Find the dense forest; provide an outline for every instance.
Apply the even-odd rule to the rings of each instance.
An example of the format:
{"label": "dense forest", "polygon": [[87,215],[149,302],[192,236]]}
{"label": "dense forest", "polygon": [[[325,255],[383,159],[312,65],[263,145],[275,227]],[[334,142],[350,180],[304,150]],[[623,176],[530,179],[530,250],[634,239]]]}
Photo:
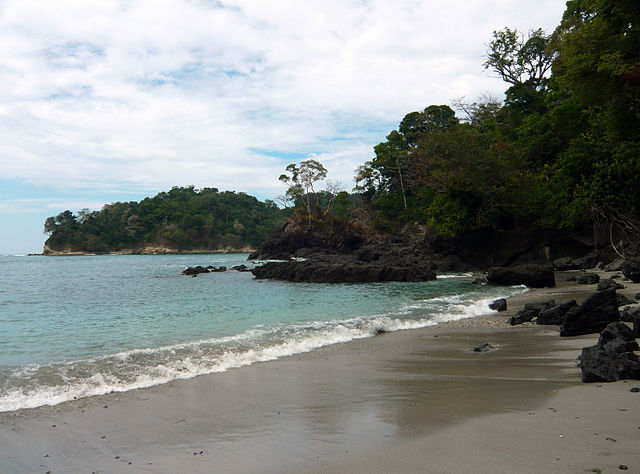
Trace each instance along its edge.
{"label": "dense forest", "polygon": [[146,198],[139,202],[118,202],[104,206],[102,210],[91,212],[84,210],[75,215],[68,210],[46,220],[44,230],[51,235],[44,245],[54,251],[100,252],[128,251],[143,251],[145,247],[165,248],[179,250],[207,250],[238,249],[257,246],[286,214],[271,201],[261,202],[245,193],[219,192],[215,187],[197,190],[191,187],[173,187],[169,192],[162,192],[151,198]]}
{"label": "dense forest", "polygon": [[[459,235],[469,231],[538,228],[566,229],[585,228],[597,224],[617,239],[638,241],[640,234],[638,215],[640,208],[640,4],[635,0],[575,0],[568,2],[561,23],[551,35],[539,30],[522,33],[508,28],[494,32],[488,43],[484,66],[489,72],[502,78],[508,85],[504,101],[491,98],[467,103],[462,98],[451,105],[433,105],[406,115],[395,130],[374,148],[375,156],[356,170],[357,194],[350,197],[349,219],[356,219],[374,233],[396,234],[407,224],[425,224],[445,235]],[[307,206],[299,201],[298,212],[300,225],[312,225]],[[318,205],[315,226],[322,226],[325,213]],[[289,194],[301,193],[293,184]]]}

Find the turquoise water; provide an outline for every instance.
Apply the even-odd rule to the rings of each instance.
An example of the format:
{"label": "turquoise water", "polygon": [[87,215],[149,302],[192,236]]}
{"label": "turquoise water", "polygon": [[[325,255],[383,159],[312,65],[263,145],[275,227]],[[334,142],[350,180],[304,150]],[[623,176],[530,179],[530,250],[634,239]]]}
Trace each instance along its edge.
{"label": "turquoise water", "polygon": [[469,274],[440,275],[437,281],[420,283],[334,284],[308,284],[255,280],[251,273],[231,272],[204,274],[194,278],[180,275],[184,267],[198,265],[231,266],[246,263],[246,254],[211,255],[159,255],[55,257],[0,257],[0,411],[56,404],[70,399],[139,388],[215,372],[311,350],[327,345],[371,336],[381,329],[389,331],[422,327],[448,320],[488,313],[487,304],[493,299],[522,292],[524,287],[495,287],[471,285]]}

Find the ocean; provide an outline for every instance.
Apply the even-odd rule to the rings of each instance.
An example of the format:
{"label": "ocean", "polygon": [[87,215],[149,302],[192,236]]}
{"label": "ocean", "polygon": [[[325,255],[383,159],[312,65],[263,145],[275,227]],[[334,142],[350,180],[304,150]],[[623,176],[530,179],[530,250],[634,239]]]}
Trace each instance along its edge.
{"label": "ocean", "polygon": [[251,273],[231,271],[198,275],[197,279],[180,274],[186,267],[198,265],[231,266],[247,263],[247,254],[212,254],[208,255],[116,255],[55,257],[33,256],[0,256],[0,412],[57,404],[74,399],[147,387],[227,370],[308,351],[332,344],[373,336],[380,332],[418,328],[489,313],[488,303],[499,297],[508,297],[526,291],[524,286],[504,287],[471,284],[472,274],[441,274],[436,281],[413,283],[319,284],[256,280]]}

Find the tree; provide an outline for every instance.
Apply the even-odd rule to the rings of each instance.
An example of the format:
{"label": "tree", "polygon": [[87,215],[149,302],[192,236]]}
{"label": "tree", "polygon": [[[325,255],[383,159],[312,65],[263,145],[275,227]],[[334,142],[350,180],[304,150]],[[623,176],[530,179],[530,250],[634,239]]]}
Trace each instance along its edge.
{"label": "tree", "polygon": [[287,174],[280,175],[279,180],[289,185],[285,195],[287,199],[293,201],[300,200],[303,204],[306,210],[308,222],[308,226],[311,227],[311,221],[314,204],[317,207],[317,198],[314,184],[319,181],[324,180],[327,174],[326,168],[319,162],[313,159],[309,159],[301,162],[299,166],[295,164],[291,164],[286,167]]}
{"label": "tree", "polygon": [[513,85],[524,84],[535,90],[539,90],[545,86],[547,81],[547,74],[550,70],[553,58],[548,48],[549,38],[542,29],[531,30],[526,37],[516,29],[512,30],[507,27],[500,31],[493,31],[493,38],[489,45],[484,65],[485,69],[491,69],[499,75],[504,81]]}

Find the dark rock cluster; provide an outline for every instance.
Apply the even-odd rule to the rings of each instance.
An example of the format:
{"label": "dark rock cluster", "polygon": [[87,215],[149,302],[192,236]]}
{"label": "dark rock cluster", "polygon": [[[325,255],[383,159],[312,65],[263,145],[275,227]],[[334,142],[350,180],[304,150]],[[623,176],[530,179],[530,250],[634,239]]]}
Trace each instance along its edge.
{"label": "dark rock cluster", "polygon": [[[207,273],[216,273],[225,272],[228,270],[226,266],[214,267],[216,266],[201,266],[189,267],[181,272],[184,275],[196,277],[198,274]],[[247,272],[251,270],[245,265],[243,264],[231,267],[231,270],[242,272]]]}
{"label": "dark rock cluster", "polygon": [[[635,338],[640,337],[640,305],[635,304],[619,309],[621,298],[630,301],[622,295],[617,294],[615,285],[608,284],[601,286],[602,290],[590,295],[580,306],[573,300],[557,305],[553,301],[526,303],[524,308],[507,320],[513,325],[535,320],[537,324],[554,325],[560,326],[560,335],[565,337],[585,334],[600,333],[597,345],[583,348],[579,364],[584,382],[613,381],[624,379],[640,379],[640,360],[634,351],[640,350]],[[631,323],[632,327],[625,323]]]}
{"label": "dark rock cluster", "polygon": [[332,283],[348,283],[394,281],[412,282],[433,280],[437,277],[435,273],[429,266],[411,265],[387,265],[383,264],[352,261],[343,263],[311,260],[302,261],[270,262],[250,270],[257,279],[267,279],[267,278],[297,282]]}
{"label": "dark rock cluster", "polygon": [[624,379],[640,379],[640,360],[634,352],[640,349],[633,332],[628,326],[621,322],[612,322],[602,331],[597,344],[593,346],[583,348],[582,352],[579,358],[583,382],[611,382]]}

